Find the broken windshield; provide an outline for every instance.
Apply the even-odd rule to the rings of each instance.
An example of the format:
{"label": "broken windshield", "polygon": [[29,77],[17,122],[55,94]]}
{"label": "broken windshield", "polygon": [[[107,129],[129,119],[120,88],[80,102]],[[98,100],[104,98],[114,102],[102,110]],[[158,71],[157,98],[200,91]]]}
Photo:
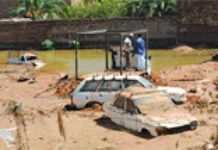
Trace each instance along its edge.
{"label": "broken windshield", "polygon": [[151,82],[141,77],[140,79],[139,79],[142,84],[143,84],[145,88],[151,88],[155,87]]}

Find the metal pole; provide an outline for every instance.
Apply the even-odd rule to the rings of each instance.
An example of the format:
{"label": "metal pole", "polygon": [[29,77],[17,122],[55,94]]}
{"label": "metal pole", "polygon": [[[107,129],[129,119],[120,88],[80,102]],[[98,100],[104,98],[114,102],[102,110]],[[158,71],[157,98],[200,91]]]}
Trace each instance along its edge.
{"label": "metal pole", "polygon": [[120,75],[124,74],[123,73],[123,66],[122,63],[123,65],[122,58],[122,41],[123,37],[121,33],[120,38]]}
{"label": "metal pole", "polygon": [[146,45],[145,58],[145,73],[149,73],[147,72],[148,68],[148,51],[149,45],[148,34],[148,30],[146,33]]}
{"label": "metal pole", "polygon": [[106,61],[105,66],[106,64],[105,68],[106,66],[106,70],[109,70],[109,66],[108,53],[108,35],[109,34],[105,33],[105,57]]}
{"label": "metal pole", "polygon": [[75,77],[77,81],[79,78],[79,74],[78,71],[79,73],[78,66],[78,47],[79,45],[78,44],[80,43],[76,43],[79,42],[80,37],[78,36],[81,36],[77,34],[77,40],[75,43],[76,48],[75,51]]}

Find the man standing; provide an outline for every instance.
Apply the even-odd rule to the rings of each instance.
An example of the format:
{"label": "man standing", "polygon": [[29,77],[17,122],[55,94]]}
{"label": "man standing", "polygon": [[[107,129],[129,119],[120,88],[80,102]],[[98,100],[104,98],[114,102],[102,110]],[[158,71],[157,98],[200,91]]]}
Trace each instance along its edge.
{"label": "man standing", "polygon": [[134,46],[135,48],[135,64],[136,70],[140,70],[145,69],[145,49],[146,51],[145,46],[145,42],[141,34],[138,34],[137,36],[137,40],[136,38]]}
{"label": "man standing", "polygon": [[125,55],[126,63],[126,67],[129,68],[131,66],[130,61],[130,55],[133,50],[133,46],[132,41],[133,35],[134,37],[133,33],[129,33],[131,34],[125,38],[124,41],[124,48],[123,48]]}

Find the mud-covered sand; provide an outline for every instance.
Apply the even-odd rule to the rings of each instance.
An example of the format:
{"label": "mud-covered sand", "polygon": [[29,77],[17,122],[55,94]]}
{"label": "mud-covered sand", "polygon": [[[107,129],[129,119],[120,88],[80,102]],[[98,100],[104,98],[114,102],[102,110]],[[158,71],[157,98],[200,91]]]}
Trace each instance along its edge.
{"label": "mud-covered sand", "polygon": [[[17,71],[10,71],[14,69],[9,67],[9,69],[6,68],[0,71],[0,129],[5,128],[24,127],[26,130],[26,134],[22,135],[21,140],[32,150],[70,150],[74,149],[81,150],[142,150],[146,149],[153,150],[186,150],[191,149],[195,150],[209,142],[211,138],[216,132],[216,126],[218,126],[218,119],[216,110],[211,112],[207,110],[209,104],[201,109],[190,102],[184,105],[180,106],[188,110],[200,120],[200,126],[194,131],[189,131],[166,135],[150,139],[125,129],[114,124],[106,118],[102,118],[103,113],[99,111],[93,111],[89,110],[64,112],[58,114],[65,105],[71,102],[67,97],[63,98],[56,95],[55,96],[56,88],[52,88],[57,82],[60,77],[58,74],[35,74],[35,82],[25,81],[27,82],[17,82],[18,77],[24,74]],[[188,66],[166,70],[161,73],[160,76],[168,85],[172,85],[184,87],[188,91],[196,89],[201,82],[209,80],[209,86],[216,85],[212,83],[218,75],[218,62],[209,62],[204,64]],[[21,116],[24,116],[24,126],[18,122],[15,122],[17,116],[13,114],[14,109],[9,111],[8,105],[12,103],[11,101],[14,101],[18,104],[22,104],[21,109]],[[10,149],[17,150],[20,143],[17,139],[14,144],[13,142]],[[0,150],[5,150],[6,148],[2,140],[0,140]],[[203,73],[197,71],[203,69]],[[192,77],[188,74],[194,73]],[[59,129],[61,125],[64,129]],[[190,94],[199,94],[198,92]],[[212,104],[216,106],[218,104],[214,103]],[[15,138],[16,133],[13,134]],[[64,139],[63,132],[65,136]]]}

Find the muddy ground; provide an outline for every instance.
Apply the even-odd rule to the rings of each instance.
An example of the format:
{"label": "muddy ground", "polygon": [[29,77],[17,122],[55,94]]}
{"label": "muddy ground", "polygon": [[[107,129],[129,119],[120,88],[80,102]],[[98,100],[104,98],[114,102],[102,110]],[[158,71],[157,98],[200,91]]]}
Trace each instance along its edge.
{"label": "muddy ground", "polygon": [[[9,149],[14,150],[20,149],[23,150],[29,149],[34,150],[70,150],[74,149],[83,150],[142,150],[146,149],[153,150],[202,150],[206,143],[215,143],[218,123],[218,118],[217,114],[218,110],[218,62],[207,62],[202,64],[173,68],[160,72],[160,80],[163,80],[165,85],[177,86],[185,88],[188,92],[189,101],[185,104],[181,106],[189,111],[199,119],[200,124],[197,130],[165,135],[154,138],[143,137],[142,135],[132,132],[114,124],[106,118],[102,118],[103,113],[100,111],[95,111],[89,110],[65,112],[62,111],[63,107],[71,101],[68,97],[60,97],[55,94],[57,89],[55,88],[60,75],[58,74],[38,74],[32,73],[27,75],[36,78],[23,82],[17,82],[20,77],[26,75],[18,68],[7,66],[7,68],[0,70],[0,129],[11,128],[18,128],[13,134],[15,141],[11,144]],[[8,149],[6,144],[0,139],[0,150]],[[70,88],[74,85],[68,85]]]}

